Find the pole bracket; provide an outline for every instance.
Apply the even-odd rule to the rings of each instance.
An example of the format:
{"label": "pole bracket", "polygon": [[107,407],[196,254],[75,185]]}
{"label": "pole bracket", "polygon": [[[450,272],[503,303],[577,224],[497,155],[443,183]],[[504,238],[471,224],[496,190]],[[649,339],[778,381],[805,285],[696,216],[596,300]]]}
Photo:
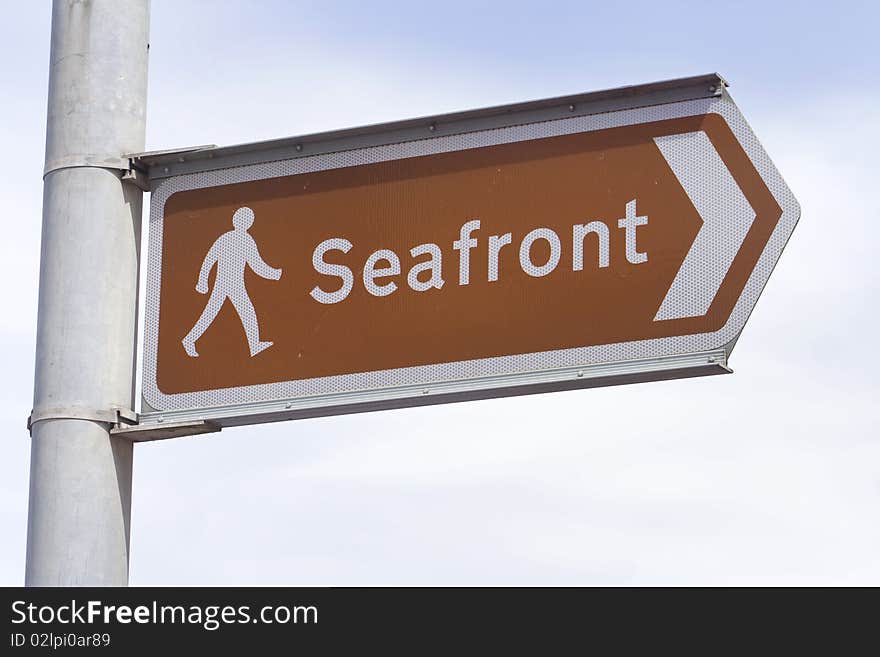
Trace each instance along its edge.
{"label": "pole bracket", "polygon": [[149,177],[146,170],[137,165],[133,157],[125,156],[118,157],[110,156],[94,156],[90,155],[82,156],[77,155],[56,159],[46,163],[43,175],[44,180],[50,173],[61,170],[76,168],[97,168],[111,170],[119,173],[123,183],[132,184],[142,191],[146,192],[150,191]]}
{"label": "pole bracket", "polygon": [[95,409],[82,406],[70,405],[64,406],[47,407],[33,410],[27,420],[27,429],[32,436],[32,426],[39,422],[49,420],[67,419],[84,420],[105,423],[118,428],[138,424],[138,418],[135,412],[126,408],[112,408],[108,410]]}
{"label": "pole bracket", "polygon": [[219,423],[206,420],[189,421],[143,424],[128,426],[118,426],[110,429],[111,435],[129,440],[133,442],[143,442],[213,433],[221,431],[222,427]]}
{"label": "pole bracket", "polygon": [[129,160],[130,165],[128,170],[122,172],[121,180],[125,184],[132,184],[143,192],[147,192],[151,191],[149,178],[145,170],[137,166],[133,160]]}
{"label": "pole bracket", "polygon": [[123,438],[135,442],[141,442],[218,432],[223,428],[219,423],[207,420],[183,421],[162,423],[140,424],[138,414],[130,409],[116,408],[101,410],[72,405],[68,406],[47,407],[33,410],[27,420],[27,429],[32,436],[32,428],[36,423],[48,420],[71,419],[99,422],[110,425],[110,434],[115,437]]}
{"label": "pole bracket", "polygon": [[71,155],[66,157],[56,158],[46,162],[43,175],[44,180],[51,173],[60,170],[74,168],[100,168],[121,171],[128,171],[131,165],[129,157],[106,155]]}

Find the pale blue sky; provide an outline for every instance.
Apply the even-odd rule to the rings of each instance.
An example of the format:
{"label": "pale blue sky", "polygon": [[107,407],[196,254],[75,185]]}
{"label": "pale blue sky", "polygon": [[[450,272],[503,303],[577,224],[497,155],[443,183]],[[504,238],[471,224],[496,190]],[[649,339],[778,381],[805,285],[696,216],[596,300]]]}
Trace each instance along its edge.
{"label": "pale blue sky", "polygon": [[[880,285],[875,256],[880,236],[873,193],[878,178],[877,3],[729,2],[527,3],[195,2],[153,1],[147,148],[236,143],[716,71],[730,79],[730,91],[802,205],[802,219],[732,356],[733,376],[555,394],[227,430],[218,435],[136,447],[131,576],[133,584],[709,584],[880,584],[880,447],[877,416],[880,391],[871,365]],[[5,91],[0,109],[0,140],[6,152],[0,184],[6,233],[0,247],[5,312],[0,314],[0,426],[4,442],[0,471],[0,584],[23,581],[29,443],[24,425],[31,403],[49,31],[48,3],[2,2],[7,20],[0,25],[0,70]]]}

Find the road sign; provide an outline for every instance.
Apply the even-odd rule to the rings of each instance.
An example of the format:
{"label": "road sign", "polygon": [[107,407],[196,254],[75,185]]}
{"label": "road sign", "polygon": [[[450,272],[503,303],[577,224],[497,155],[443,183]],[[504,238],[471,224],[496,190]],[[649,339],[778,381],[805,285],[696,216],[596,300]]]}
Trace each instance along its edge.
{"label": "road sign", "polygon": [[145,155],[137,161],[148,170],[152,191],[145,337],[142,423],[208,420],[227,425],[543,391],[724,373],[730,352],[798,219],[800,208],[725,89],[725,82],[715,75],[258,144]]}

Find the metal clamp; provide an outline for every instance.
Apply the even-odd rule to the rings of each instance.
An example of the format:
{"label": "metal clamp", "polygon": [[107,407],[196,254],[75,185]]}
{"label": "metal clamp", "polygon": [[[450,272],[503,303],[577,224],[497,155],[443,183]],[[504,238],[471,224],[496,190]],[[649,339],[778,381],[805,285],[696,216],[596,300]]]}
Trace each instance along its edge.
{"label": "metal clamp", "polygon": [[137,413],[127,408],[113,408],[109,410],[104,410],[72,405],[68,406],[48,407],[40,409],[34,409],[29,416],[27,422],[27,429],[31,434],[33,425],[41,421],[63,419],[72,419],[92,421],[104,423],[117,427],[134,425],[138,424]]}
{"label": "metal clamp", "polygon": [[122,171],[128,171],[131,166],[129,157],[106,155],[72,155],[51,160],[45,163],[43,179],[51,173],[59,170],[73,168],[101,168]]}
{"label": "metal clamp", "polygon": [[147,193],[151,190],[150,185],[150,181],[146,171],[138,167],[134,164],[133,160],[129,160],[130,164],[130,168],[122,173],[121,179],[123,183],[132,184],[142,191]]}
{"label": "metal clamp", "polygon": [[145,170],[137,166],[132,157],[124,156],[120,157],[110,156],[71,156],[57,159],[46,163],[44,170],[43,178],[56,171],[74,168],[100,168],[119,172],[123,183],[133,184],[142,191],[150,191],[149,179]]}

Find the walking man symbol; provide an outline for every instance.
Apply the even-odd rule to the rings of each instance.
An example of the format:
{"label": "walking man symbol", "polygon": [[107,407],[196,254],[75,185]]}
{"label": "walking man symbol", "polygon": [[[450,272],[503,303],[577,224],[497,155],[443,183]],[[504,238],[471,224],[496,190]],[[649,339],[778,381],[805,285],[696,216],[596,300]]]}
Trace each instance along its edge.
{"label": "walking man symbol", "polygon": [[279,280],[283,269],[270,267],[261,257],[255,241],[248,232],[254,221],[254,214],[251,208],[241,207],[234,212],[232,220],[234,229],[223,234],[214,242],[203,261],[195,290],[201,294],[208,294],[208,276],[216,263],[217,269],[213,290],[201,315],[191,330],[182,340],[183,348],[190,357],[199,357],[194,344],[212,324],[226,300],[230,300],[242,323],[248,342],[251,357],[272,346],[273,341],[260,341],[258,321],[255,310],[245,286],[245,270],[247,266],[263,279]]}

